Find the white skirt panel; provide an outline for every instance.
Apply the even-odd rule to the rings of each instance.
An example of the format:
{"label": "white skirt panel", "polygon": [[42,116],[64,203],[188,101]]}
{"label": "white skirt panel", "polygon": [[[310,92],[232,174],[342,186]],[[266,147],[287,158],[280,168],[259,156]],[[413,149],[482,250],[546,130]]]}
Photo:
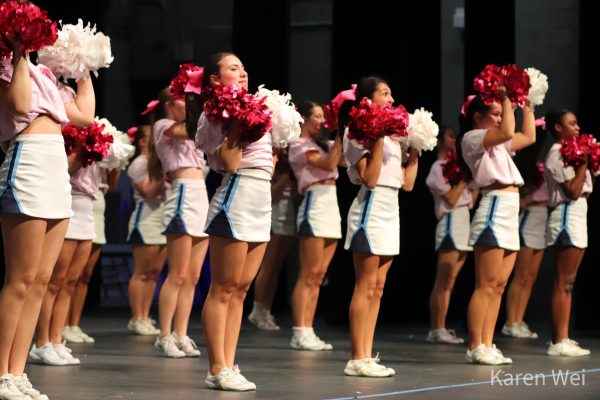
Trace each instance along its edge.
{"label": "white skirt panel", "polygon": [[470,231],[470,215],[468,206],[461,206],[446,214],[439,220],[436,227],[435,246],[436,251],[447,249],[445,250],[472,251],[472,247],[468,244]]}
{"label": "white skirt panel", "polygon": [[106,207],[105,198],[104,192],[100,190],[96,194],[97,198],[93,202],[93,215],[95,231],[96,236],[92,243],[102,245],[106,244],[105,225],[105,211]]}
{"label": "white skirt panel", "polygon": [[207,235],[203,230],[206,220],[208,208],[208,198],[204,179],[175,179],[172,183],[164,205],[162,231],[163,234],[184,234],[196,237],[206,237]]}
{"label": "white skirt panel", "polygon": [[77,240],[92,240],[96,237],[93,213],[93,199],[86,195],[72,194],[72,208],[74,215],[70,218],[68,228],[64,239]]}
{"label": "white skirt panel", "polygon": [[518,251],[520,248],[518,225],[519,221],[519,193],[502,190],[493,190],[484,194],[477,209],[471,224],[469,243],[470,246],[481,245],[506,249],[507,250]]}
{"label": "white skirt panel", "polygon": [[398,194],[398,189],[378,186],[371,190],[362,186],[357,196],[354,200],[350,208],[347,219],[347,229],[344,249],[378,255],[394,256],[400,253],[400,224]]}
{"label": "white skirt panel", "polygon": [[276,235],[287,236],[296,236],[296,212],[293,198],[284,196],[282,196],[272,202],[271,227],[271,233]]}
{"label": "white skirt panel", "polygon": [[298,235],[324,238],[339,239],[342,237],[341,226],[341,218],[339,209],[336,189],[336,185],[312,185],[307,190],[298,211],[297,217]]}
{"label": "white skirt panel", "polygon": [[224,175],[222,183],[211,200],[205,231],[211,236],[224,237],[246,242],[266,242],[270,241],[271,223],[271,191],[270,174],[264,170],[256,169],[243,169],[234,174],[228,174]]}
{"label": "white skirt panel", "polygon": [[137,203],[133,212],[129,220],[128,233],[127,241],[134,245],[166,245],[166,237],[162,233],[162,222],[164,211],[164,202],[150,202],[142,201]]}
{"label": "white skirt panel", "polygon": [[519,219],[519,227],[520,243],[522,247],[527,247],[536,250],[540,250],[546,248],[546,228],[548,217],[548,208],[544,206],[532,206],[524,209],[521,213]]}
{"label": "white skirt panel", "polygon": [[588,247],[587,216],[587,199],[581,196],[578,200],[571,202],[559,204],[551,210],[548,220],[546,236],[548,246],[573,247],[584,249]]}
{"label": "white skirt panel", "polygon": [[69,182],[68,165],[62,135],[46,134],[21,134],[11,141],[4,160],[0,169],[0,214],[17,214],[46,219],[63,219],[71,217],[73,213],[71,207],[71,186]]}

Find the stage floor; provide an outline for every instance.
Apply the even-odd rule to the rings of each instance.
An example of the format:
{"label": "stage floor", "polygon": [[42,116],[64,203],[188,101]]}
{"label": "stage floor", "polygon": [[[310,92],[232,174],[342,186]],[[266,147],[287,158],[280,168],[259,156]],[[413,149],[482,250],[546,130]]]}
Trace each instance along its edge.
{"label": "stage floor", "polygon": [[498,337],[496,343],[515,363],[511,366],[494,367],[471,365],[464,363],[465,346],[436,345],[425,342],[426,326],[385,326],[377,331],[375,349],[380,352],[382,363],[397,370],[393,378],[361,378],[344,376],[343,369],[349,357],[349,333],[343,328],[317,325],[317,334],[334,345],[334,350],[326,352],[306,352],[293,350],[288,347],[291,329],[274,332],[259,331],[245,322],[240,337],[238,362],[245,376],[257,385],[257,392],[235,393],[210,390],[204,386],[207,364],[201,329],[195,311],[191,334],[203,353],[199,359],[166,359],[152,345],[155,338],[130,335],[126,330],[127,316],[122,310],[94,317],[83,316],[82,328],[97,339],[94,345],[70,345],[74,353],[83,363],[77,367],[52,367],[30,364],[27,368],[31,381],[52,399],[93,400],[104,399],[167,400],[202,399],[341,399],[368,398],[403,399],[574,399],[600,399],[600,340],[597,334],[581,334],[575,338],[592,351],[592,356],[580,358],[553,358],[545,355],[547,334],[542,334],[540,339],[531,341]]}

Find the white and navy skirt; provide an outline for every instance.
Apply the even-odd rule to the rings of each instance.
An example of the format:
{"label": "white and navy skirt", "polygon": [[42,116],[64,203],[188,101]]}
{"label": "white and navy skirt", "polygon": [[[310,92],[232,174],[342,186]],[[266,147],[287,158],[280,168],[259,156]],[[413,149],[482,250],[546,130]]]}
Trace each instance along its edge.
{"label": "white and navy skirt", "polygon": [[299,208],[297,217],[298,235],[324,238],[339,239],[342,237],[341,228],[341,218],[337,198],[336,185],[311,185],[307,190],[303,200]]}
{"label": "white and navy skirt", "polygon": [[93,202],[93,215],[95,231],[96,236],[92,243],[102,245],[106,244],[105,225],[105,210],[106,206],[104,192],[100,190],[96,193],[96,198]]}
{"label": "white and navy skirt", "polygon": [[569,247],[574,247],[583,249],[588,247],[587,216],[587,198],[581,197],[575,201],[563,203],[559,204],[551,210],[548,220],[546,236],[546,242],[548,246]]}
{"label": "white and navy skirt", "polygon": [[380,186],[370,189],[362,186],[357,196],[354,200],[350,208],[347,219],[347,229],[344,249],[348,250],[384,256],[393,256],[400,253],[400,224],[398,194],[398,189]]}
{"label": "white and navy skirt", "polygon": [[296,212],[293,198],[288,196],[281,196],[274,200],[272,204],[271,227],[271,233],[275,235],[288,236],[296,236]]}
{"label": "white and navy skirt", "polygon": [[77,240],[93,240],[96,236],[93,212],[93,199],[87,195],[79,194],[72,194],[72,206],[73,216],[70,218],[68,228],[64,239]]}
{"label": "white and navy skirt", "polygon": [[472,251],[472,247],[468,245],[469,240],[470,226],[470,215],[468,206],[460,206],[450,212],[443,215],[438,222],[436,227],[435,246],[435,251],[446,250]]}
{"label": "white and navy skirt", "polygon": [[225,174],[221,185],[211,200],[205,232],[211,236],[228,238],[246,242],[266,242],[270,241],[271,221],[271,175],[266,171],[259,169],[241,169],[235,174]]}
{"label": "white and navy skirt", "polygon": [[545,206],[531,206],[524,209],[521,213],[519,219],[519,233],[521,246],[537,250],[543,250],[546,246],[546,228],[548,217],[548,208]]}
{"label": "white and navy skirt", "polygon": [[20,134],[11,141],[4,160],[0,169],[0,214],[14,214],[46,219],[63,219],[71,217],[73,213],[71,207],[71,187],[66,154],[62,135],[54,134]]}
{"label": "white and navy skirt", "polygon": [[482,245],[516,251],[520,249],[519,233],[518,229],[519,217],[519,193],[502,190],[493,190],[483,194],[471,224],[469,242],[469,246]]}
{"label": "white and navy skirt", "polygon": [[166,237],[161,233],[162,229],[162,221],[164,210],[164,202],[151,202],[141,201],[137,203],[129,221],[127,241],[133,245],[166,245]]}
{"label": "white and navy skirt", "polygon": [[162,229],[162,234],[183,234],[195,237],[207,237],[203,230],[206,222],[208,207],[208,198],[204,179],[175,179],[172,183],[164,205]]}

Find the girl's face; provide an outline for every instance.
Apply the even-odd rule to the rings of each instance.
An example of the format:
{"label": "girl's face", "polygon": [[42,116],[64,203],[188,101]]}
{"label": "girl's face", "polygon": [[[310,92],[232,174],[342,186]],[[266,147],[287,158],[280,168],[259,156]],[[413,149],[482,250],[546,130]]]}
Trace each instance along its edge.
{"label": "girl's face", "polygon": [[372,102],[381,107],[387,105],[391,105],[395,102],[391,94],[391,90],[386,83],[379,83],[373,95]]}
{"label": "girl's face", "polygon": [[498,103],[494,102],[489,106],[488,110],[482,113],[478,112],[474,113],[474,128],[479,129],[498,129],[500,126],[502,118],[502,106]]}
{"label": "girl's face", "polygon": [[580,128],[578,124],[576,116],[570,112],[564,115],[560,123],[555,124],[554,128],[558,135],[560,139],[569,139],[579,134],[580,132]]}
{"label": "girl's face", "polygon": [[448,151],[450,150],[454,150],[456,146],[456,136],[455,132],[451,129],[450,130],[449,128],[444,131],[443,136],[443,145],[444,149]]}
{"label": "girl's face", "polygon": [[312,109],[309,117],[303,117],[304,121],[301,127],[312,137],[317,137],[321,134],[323,126],[325,120],[323,110],[320,106],[316,106],[312,108]]}
{"label": "girl's face", "polygon": [[219,75],[211,75],[211,82],[213,85],[217,84],[230,85],[235,84],[247,90],[248,86],[248,74],[245,70],[244,67],[239,58],[233,55],[227,55],[219,63]]}
{"label": "girl's face", "polygon": [[186,114],[185,113],[185,101],[181,99],[177,99],[170,102],[166,103],[167,113],[170,113],[172,119],[178,122],[182,122],[185,121]]}

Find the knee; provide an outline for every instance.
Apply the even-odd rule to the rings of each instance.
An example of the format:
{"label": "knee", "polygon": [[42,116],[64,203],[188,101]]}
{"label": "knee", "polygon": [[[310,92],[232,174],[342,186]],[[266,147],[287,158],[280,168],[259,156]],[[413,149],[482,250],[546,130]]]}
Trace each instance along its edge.
{"label": "knee", "polygon": [[377,288],[377,281],[373,279],[363,282],[358,283],[355,287],[355,293],[359,296],[364,297],[369,300],[375,299],[375,295]]}
{"label": "knee", "polygon": [[384,291],[384,283],[380,283],[378,282],[375,286],[373,290],[373,298],[376,299],[380,300],[382,298]]}
{"label": "knee", "polygon": [[77,283],[85,286],[89,285],[89,283],[91,279],[91,273],[83,272],[79,279]]}
{"label": "knee", "polygon": [[506,285],[506,281],[493,280],[487,282],[482,286],[478,289],[487,296],[491,297],[496,296],[501,296],[503,293]]}
{"label": "knee", "polygon": [[576,277],[575,274],[570,274],[562,277],[559,282],[559,286],[561,290],[565,293],[571,294],[573,291],[574,286]]}
{"label": "knee", "polygon": [[438,287],[441,291],[448,292],[452,291],[453,288],[455,284],[456,279],[456,275],[451,275],[446,278],[438,283]]}
{"label": "knee", "polygon": [[251,283],[250,281],[249,283],[245,283],[236,285],[236,287],[233,293],[233,294],[237,300],[242,301],[244,300],[250,287]]}
{"label": "knee", "polygon": [[316,271],[309,273],[306,280],[306,284],[312,289],[315,289],[320,287],[323,281],[325,275],[325,271]]}
{"label": "knee", "polygon": [[186,278],[186,274],[181,273],[179,272],[177,273],[173,272],[168,275],[167,279],[171,285],[176,286],[174,287],[180,288],[185,284]]}
{"label": "knee", "polygon": [[26,298],[33,286],[35,281],[35,274],[26,274],[17,281],[11,282],[6,286],[12,287],[14,296],[19,300],[23,300]]}
{"label": "knee", "polygon": [[220,284],[216,284],[212,282],[209,291],[209,295],[217,301],[224,303],[228,303],[233,295],[237,290],[238,285],[237,282],[229,282]]}
{"label": "knee", "polygon": [[64,281],[62,288],[68,292],[70,295],[74,292],[78,282],[79,282],[79,279],[74,277],[67,277]]}

